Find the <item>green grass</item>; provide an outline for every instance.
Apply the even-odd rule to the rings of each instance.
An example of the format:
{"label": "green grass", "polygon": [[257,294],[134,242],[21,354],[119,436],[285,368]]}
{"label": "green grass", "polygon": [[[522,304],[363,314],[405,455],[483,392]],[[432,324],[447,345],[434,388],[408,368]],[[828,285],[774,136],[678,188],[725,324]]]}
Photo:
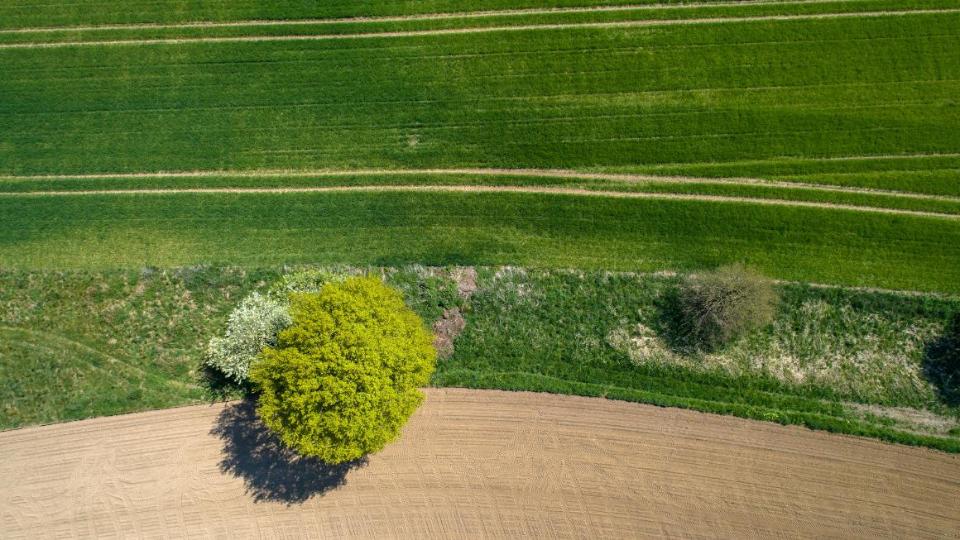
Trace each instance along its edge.
{"label": "green grass", "polygon": [[960,90],[960,57],[956,31],[960,14],[877,18],[768,22],[679,27],[559,30],[326,42],[273,42],[0,51],[4,77],[0,82],[0,118],[7,134],[0,146],[0,173],[103,172],[209,169],[490,166],[567,168],[768,158],[957,151],[960,113],[952,104]]}
{"label": "green grass", "polygon": [[[711,356],[637,357],[614,338],[619,331],[641,324],[657,329],[662,294],[677,278],[571,271],[498,271],[481,267],[478,291],[465,303],[443,271],[412,267],[386,269],[387,281],[402,290],[409,304],[429,323],[449,307],[461,307],[468,323],[452,358],[440,361],[433,385],[539,391],[585,395],[679,407],[859,435],[957,452],[960,446],[948,423],[957,421],[958,409],[938,395],[932,383],[909,384],[911,375],[920,373],[926,345],[937,338],[948,315],[960,307],[957,298],[900,295],[782,285],[783,301],[774,327],[749,335]],[[250,291],[268,289],[288,267],[252,270],[207,267],[141,271],[5,271],[0,275],[0,429],[195,403],[220,396],[238,397],[236,390],[207,386],[199,369],[207,339],[222,332],[228,312]],[[838,364],[835,378],[792,380],[777,373],[783,350],[814,366],[825,343]],[[948,422],[943,430],[930,429],[883,415],[882,407],[874,413],[861,414],[848,402],[924,409]],[[877,380],[859,355],[865,349],[889,364],[889,376]],[[808,305],[829,306],[816,321],[812,336],[802,322],[810,318]]]}
{"label": "green grass", "polygon": [[224,2],[209,0],[199,2],[131,0],[121,6],[101,0],[82,0],[63,5],[56,5],[29,0],[9,0],[0,7],[0,28],[42,27],[133,23],[177,23],[201,21],[273,20],[390,16],[539,8],[558,8],[602,6],[672,5],[683,9],[657,10],[680,14],[693,11],[715,11],[719,13],[800,11],[804,12],[835,11],[862,11],[886,9],[926,8],[951,4],[938,0],[864,0],[805,5],[798,2],[767,6],[731,6],[731,0],[713,0],[708,7],[684,6],[685,0],[553,0],[547,4],[530,0],[421,0],[415,1],[335,0],[299,2],[282,5],[268,5],[252,0]]}
{"label": "green grass", "polygon": [[[223,333],[228,315],[243,297],[253,291],[265,292],[288,268],[256,269],[196,267],[161,270],[45,272],[0,271],[0,429],[5,429],[176,406],[224,397],[241,397],[234,387],[216,385],[217,380],[207,380],[200,363],[209,338]],[[417,268],[387,269],[387,282],[400,289],[413,309],[427,321],[438,319],[444,308],[460,305],[456,289],[450,282]]]}
{"label": "green grass", "polygon": [[[465,309],[469,323],[453,358],[440,365],[435,384],[596,395],[743,416],[960,451],[960,442],[844,405],[850,401],[877,407],[910,406],[949,416],[957,411],[915,376],[924,351],[916,339],[930,339],[956,299],[786,288],[785,309],[774,326],[730,347],[722,360],[630,349],[639,322],[655,330],[656,293],[670,280],[605,276],[602,270],[690,270],[743,261],[779,279],[960,294],[960,220],[741,203],[498,193],[350,193],[100,195],[40,196],[27,191],[418,184],[543,186],[782,199],[959,214],[960,202],[756,185],[615,182],[509,176],[220,176],[148,178],[24,179],[9,176],[204,170],[317,169],[558,168],[704,177],[739,177],[960,197],[960,14],[914,14],[901,16],[610,28],[577,28],[336,40],[157,44],[0,50],[0,213],[0,428],[192,403],[208,396],[196,373],[203,348],[239,298],[276,280],[281,265],[513,264],[598,270],[583,275],[545,272],[487,285]],[[114,29],[0,34],[0,42],[219,37],[396,31],[957,7],[949,0],[861,0],[801,4],[717,5],[587,13],[515,14],[495,17],[222,28]],[[275,6],[253,1],[133,0],[122,5],[86,0],[60,5],[13,0],[0,5],[0,29],[40,26],[385,16],[544,6],[528,0],[312,1]],[[458,299],[444,280],[402,272],[391,277],[419,312],[431,319]],[[648,0],[554,0],[550,6],[647,4]],[[786,357],[806,378],[791,379],[777,362]],[[875,363],[849,367],[855,353]],[[185,267],[189,270],[141,271],[144,267]]]}
{"label": "green grass", "polygon": [[254,267],[293,263],[403,264],[521,264],[533,266],[647,270],[700,268],[740,260],[781,279],[960,293],[960,221],[819,209],[689,201],[635,200],[535,194],[385,193],[216,194],[0,197],[4,226],[0,231],[0,268],[137,268],[143,266],[179,266],[215,262]]}
{"label": "green grass", "polygon": [[845,14],[869,12],[944,9],[956,8],[956,4],[950,0],[914,0],[908,3],[901,0],[839,0],[834,2],[751,4],[727,4],[672,6],[667,8],[647,6],[643,9],[625,9],[602,11],[556,11],[554,7],[540,8],[546,10],[538,13],[487,12],[482,16],[450,16],[435,18],[345,20],[326,19],[322,21],[278,24],[274,21],[260,22],[255,25],[199,27],[194,26],[125,28],[121,27],[41,30],[0,33],[0,43],[32,43],[85,42],[120,40],[222,38],[226,37],[327,35],[438,30],[471,28],[475,29],[538,25],[614,23],[633,21],[672,21],[753,17],[792,16],[805,16],[821,14]]}
{"label": "green grass", "polygon": [[603,172],[678,175],[707,178],[744,177],[832,186],[890,190],[931,195],[960,196],[960,156],[906,156],[898,157],[843,160],[790,158],[784,158],[691,164],[668,164],[647,166],[603,167],[596,169]]}
{"label": "green grass", "polygon": [[98,272],[0,272],[0,429],[175,406],[200,400],[206,393],[199,381],[200,356],[210,336],[219,331],[238,298],[276,278],[276,272],[196,268],[161,271],[154,270]]}
{"label": "green grass", "polygon": [[[269,5],[253,0],[236,0],[227,2],[212,0],[187,3],[176,0],[132,0],[119,5],[101,0],[80,0],[65,6],[40,3],[35,0],[10,0],[3,4],[0,14],[3,27],[41,27],[65,25],[149,22],[187,22],[201,20],[217,21],[333,17],[379,16],[407,15],[414,14],[542,7],[542,2],[531,0],[421,0],[414,2],[407,0],[339,0],[295,2],[284,5]],[[679,3],[681,0],[552,0],[550,6],[614,5],[659,3]]]}
{"label": "green grass", "polygon": [[[910,435],[889,420],[870,422],[846,407],[845,401],[932,409],[951,419],[959,414],[955,406],[943,401],[936,387],[923,379],[924,348],[937,339],[949,314],[960,307],[956,299],[940,299],[786,286],[775,326],[745,337],[713,355],[672,354],[663,341],[636,347],[658,350],[643,356],[623,349],[616,336],[641,324],[648,329],[662,326],[660,311],[664,292],[677,281],[673,278],[615,275],[598,272],[525,271],[499,273],[483,272],[479,290],[471,301],[466,330],[457,342],[455,356],[439,365],[435,385],[544,391],[607,397],[714,412],[856,434],[960,452],[960,442],[921,432]],[[801,324],[811,305],[825,313],[812,330]],[[802,380],[777,370],[787,364],[808,373]],[[862,356],[868,346],[879,359],[876,373]],[[828,359],[830,377],[815,376],[826,369],[819,362]],[[907,327],[922,329],[905,339],[904,334]],[[829,356],[821,355],[825,346],[832,352]]]}

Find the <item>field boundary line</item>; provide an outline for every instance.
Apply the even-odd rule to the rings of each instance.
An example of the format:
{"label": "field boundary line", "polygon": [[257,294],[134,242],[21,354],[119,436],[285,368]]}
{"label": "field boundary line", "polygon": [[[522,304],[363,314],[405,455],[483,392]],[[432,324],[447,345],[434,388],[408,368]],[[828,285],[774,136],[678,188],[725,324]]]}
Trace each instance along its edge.
{"label": "field boundary line", "polygon": [[292,178],[370,176],[407,176],[418,175],[439,176],[452,175],[537,178],[561,178],[643,184],[704,184],[792,189],[830,192],[932,201],[960,203],[960,197],[919,193],[891,190],[776,180],[747,177],[699,177],[683,175],[665,175],[622,173],[586,172],[563,169],[456,168],[448,169],[393,169],[323,170],[268,170],[236,171],[187,171],[175,172],[60,175],[0,176],[0,188],[4,180],[27,180],[31,181],[54,180],[115,179],[138,179],[226,177],[247,178],[255,177]]}
{"label": "field boundary line", "polygon": [[943,8],[894,11],[883,11],[757,16],[725,17],[600,22],[542,24],[531,24],[504,26],[358,33],[303,35],[245,36],[197,37],[85,41],[0,43],[0,49],[30,49],[99,46],[140,46],[197,43],[276,42],[305,41],[323,41],[415,37],[551,30],[659,27],[720,24],[771,21],[793,21],[854,18],[900,17],[913,15],[944,14],[960,13],[960,8]]}
{"label": "field boundary line", "polygon": [[531,15],[542,15],[639,11],[678,10],[710,8],[739,8],[757,6],[780,6],[830,4],[855,4],[870,0],[735,0],[726,2],[707,2],[607,5],[542,8],[526,8],[456,12],[447,12],[401,15],[340,17],[305,19],[257,19],[230,21],[194,21],[175,23],[119,23],[113,24],[14,28],[0,29],[0,34],[45,33],[59,32],[158,29],[237,28],[267,26],[328,25],[338,24],[408,22],[459,19],[473,19]]}
{"label": "field boundary line", "polygon": [[631,199],[670,200],[749,204],[786,207],[813,208],[944,219],[960,221],[960,215],[924,211],[862,206],[848,204],[730,196],[593,190],[578,188],[528,187],[518,186],[442,185],[378,185],[374,186],[339,186],[284,188],[218,188],[138,189],[16,192],[0,193],[0,197],[14,197],[18,198],[49,197],[101,196],[203,194],[284,194],[307,193],[378,193],[401,192],[426,193],[507,193]]}

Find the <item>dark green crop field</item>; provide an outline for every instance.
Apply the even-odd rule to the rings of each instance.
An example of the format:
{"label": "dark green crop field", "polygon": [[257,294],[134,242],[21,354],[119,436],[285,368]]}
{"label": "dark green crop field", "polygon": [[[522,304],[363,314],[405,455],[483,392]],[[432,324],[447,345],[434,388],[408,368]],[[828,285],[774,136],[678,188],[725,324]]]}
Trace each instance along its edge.
{"label": "dark green crop field", "polygon": [[304,42],[271,41],[0,49],[0,119],[6,127],[0,153],[0,174],[91,173],[226,169],[501,167],[575,168],[681,162],[709,162],[789,156],[818,157],[956,152],[959,141],[960,110],[954,104],[960,89],[960,12],[839,19],[735,22],[664,27],[548,29],[510,32]]}

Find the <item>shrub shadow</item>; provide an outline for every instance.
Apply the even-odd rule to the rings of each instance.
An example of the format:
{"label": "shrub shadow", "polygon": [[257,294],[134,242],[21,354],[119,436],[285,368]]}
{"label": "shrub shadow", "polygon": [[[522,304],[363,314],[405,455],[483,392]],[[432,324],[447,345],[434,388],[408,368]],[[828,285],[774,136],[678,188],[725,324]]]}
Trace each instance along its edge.
{"label": "shrub shadow", "polygon": [[212,402],[223,401],[251,395],[252,391],[249,385],[240,385],[216,369],[201,363],[198,369],[198,381],[200,388],[204,391],[205,397]]}
{"label": "shrub shadow", "polygon": [[698,347],[691,338],[689,326],[686,321],[681,308],[679,286],[670,286],[654,299],[654,305],[656,312],[656,317],[652,328],[672,352],[684,355],[690,355],[698,352]]}
{"label": "shrub shadow", "polygon": [[302,503],[316,495],[321,495],[346,483],[346,475],[352,470],[367,464],[365,459],[338,465],[330,465],[316,459],[302,457],[284,446],[262,423],[256,415],[254,402],[248,399],[227,407],[221,412],[211,433],[224,441],[224,457],[219,465],[222,472],[231,474],[244,480],[247,493],[257,502],[282,502],[288,505]]}
{"label": "shrub shadow", "polygon": [[923,362],[923,371],[926,378],[936,389],[939,397],[942,402],[950,406],[960,406],[960,369],[956,369],[959,363],[956,356],[960,355],[960,345],[946,336],[942,336],[928,343],[925,348]]}

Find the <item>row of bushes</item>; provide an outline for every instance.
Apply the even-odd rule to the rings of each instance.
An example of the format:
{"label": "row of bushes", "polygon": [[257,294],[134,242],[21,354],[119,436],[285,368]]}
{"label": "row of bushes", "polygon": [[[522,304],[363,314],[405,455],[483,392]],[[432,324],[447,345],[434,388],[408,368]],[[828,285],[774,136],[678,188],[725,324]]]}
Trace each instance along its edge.
{"label": "row of bushes", "polygon": [[[206,356],[206,364],[259,396],[258,413],[266,426],[275,431],[282,442],[303,455],[316,456],[329,463],[349,462],[379,449],[393,439],[424,397],[418,388],[428,384],[437,360],[431,337],[422,320],[405,302],[402,294],[379,279],[315,270],[286,275],[264,294],[254,293],[242,300],[229,319],[225,335],[211,339]],[[689,276],[666,295],[666,336],[676,347],[696,351],[712,351],[774,320],[779,298],[773,282],[742,266],[736,265]],[[943,377],[956,377],[960,370],[960,314],[953,321],[943,343]],[[820,409],[790,422],[813,426],[824,423]]]}

